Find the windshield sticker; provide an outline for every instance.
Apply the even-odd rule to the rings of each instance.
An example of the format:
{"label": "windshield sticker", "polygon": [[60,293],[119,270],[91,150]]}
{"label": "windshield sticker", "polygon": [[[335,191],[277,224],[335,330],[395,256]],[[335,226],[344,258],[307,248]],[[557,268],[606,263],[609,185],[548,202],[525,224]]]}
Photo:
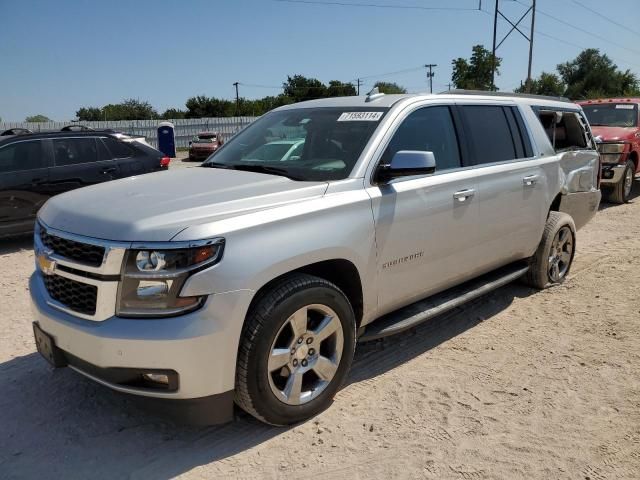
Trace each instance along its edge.
{"label": "windshield sticker", "polygon": [[631,104],[616,104],[616,109],[620,109],[633,110],[635,107],[635,105]]}
{"label": "windshield sticker", "polygon": [[372,121],[374,122],[379,121],[383,114],[383,112],[345,112],[340,115],[337,121],[339,122],[348,121]]}

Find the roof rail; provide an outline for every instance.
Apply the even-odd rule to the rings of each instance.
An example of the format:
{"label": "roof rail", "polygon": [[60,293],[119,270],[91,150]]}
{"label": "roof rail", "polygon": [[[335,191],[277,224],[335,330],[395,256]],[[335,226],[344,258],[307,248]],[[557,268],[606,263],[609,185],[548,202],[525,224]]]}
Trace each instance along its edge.
{"label": "roof rail", "polygon": [[95,131],[92,128],[84,125],[76,124],[71,124],[73,125],[69,125],[62,127],[60,131]]}
{"label": "roof rail", "polygon": [[556,101],[570,103],[574,103],[569,98],[563,97],[549,96],[521,93],[505,92],[487,91],[473,90],[458,89],[440,92],[439,94],[474,95],[505,97],[530,98],[531,99],[540,99]]}
{"label": "roof rail", "polygon": [[0,136],[17,135],[31,134],[34,132],[30,130],[25,128],[16,127],[3,131],[0,135]]}

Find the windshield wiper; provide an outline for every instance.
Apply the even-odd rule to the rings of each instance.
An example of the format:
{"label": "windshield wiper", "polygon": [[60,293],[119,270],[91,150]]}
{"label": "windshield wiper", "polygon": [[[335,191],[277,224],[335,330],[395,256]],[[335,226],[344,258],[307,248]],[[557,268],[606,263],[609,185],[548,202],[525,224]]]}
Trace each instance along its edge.
{"label": "windshield wiper", "polygon": [[264,165],[233,165],[233,168],[237,170],[261,173],[283,176],[288,178],[292,180],[301,181],[304,179],[302,178],[291,174],[287,169],[276,167]]}
{"label": "windshield wiper", "polygon": [[229,165],[221,163],[215,162],[205,162],[200,165],[200,167],[210,168],[231,169],[235,169],[234,165]]}
{"label": "windshield wiper", "polygon": [[217,162],[206,162],[200,165],[206,168],[215,168],[236,170],[270,174],[275,175],[283,176],[296,181],[302,181],[305,180],[301,177],[290,174],[287,169],[276,167],[263,165],[225,164]]}

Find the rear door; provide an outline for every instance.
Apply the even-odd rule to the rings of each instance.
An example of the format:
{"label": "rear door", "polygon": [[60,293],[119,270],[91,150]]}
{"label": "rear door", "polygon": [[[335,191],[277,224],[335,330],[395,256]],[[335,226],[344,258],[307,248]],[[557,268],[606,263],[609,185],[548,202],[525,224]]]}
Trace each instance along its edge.
{"label": "rear door", "polygon": [[118,178],[122,178],[149,172],[149,168],[145,166],[145,155],[140,151],[129,144],[112,137],[102,137],[101,140],[110,153],[110,158],[113,159],[118,167]]}
{"label": "rear door", "polygon": [[531,142],[518,107],[506,104],[480,104],[465,104],[459,107],[463,121],[471,162],[474,166],[479,210],[477,239],[479,256],[482,260],[482,269],[487,271],[533,254],[541,238],[549,205],[546,197],[548,179],[543,165],[554,160],[534,157]]}
{"label": "rear door", "polygon": [[19,140],[10,144],[0,147],[0,236],[31,231],[38,210],[48,198],[50,194],[48,187],[49,167],[49,159],[41,140]]}
{"label": "rear door", "polygon": [[54,166],[51,171],[50,180],[55,193],[60,193],[78,188],[111,180],[119,177],[117,164],[111,159],[109,154],[97,137],[82,136],[81,137],[54,138],[50,140],[54,158]]}

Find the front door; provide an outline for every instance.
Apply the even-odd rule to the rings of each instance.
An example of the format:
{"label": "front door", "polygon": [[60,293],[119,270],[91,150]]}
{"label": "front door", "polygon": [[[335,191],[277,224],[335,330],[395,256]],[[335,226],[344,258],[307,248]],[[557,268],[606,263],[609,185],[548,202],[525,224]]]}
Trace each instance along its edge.
{"label": "front door", "polygon": [[449,106],[428,106],[409,112],[393,135],[381,159],[381,163],[389,163],[396,152],[402,150],[433,151],[436,162],[436,172],[430,175],[397,179],[387,184],[372,185],[367,190],[371,198],[375,223],[379,286],[379,309],[382,314],[453,285],[473,272],[477,260],[474,248],[476,225],[478,221],[478,204],[475,196],[476,184],[473,172],[463,168],[458,137]]}
{"label": "front door", "polygon": [[49,197],[48,182],[49,168],[49,160],[42,147],[42,142],[38,140],[20,140],[0,148],[0,236],[24,233],[31,230],[38,210]]}

